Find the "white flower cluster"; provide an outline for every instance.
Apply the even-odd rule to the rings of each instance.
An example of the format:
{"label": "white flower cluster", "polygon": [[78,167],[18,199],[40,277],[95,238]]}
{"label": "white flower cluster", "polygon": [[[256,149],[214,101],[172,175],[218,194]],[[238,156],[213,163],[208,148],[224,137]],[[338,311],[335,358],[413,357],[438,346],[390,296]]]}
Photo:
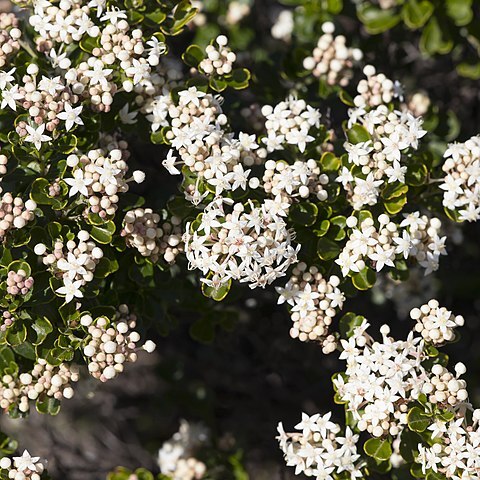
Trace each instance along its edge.
{"label": "white flower cluster", "polygon": [[267,137],[262,140],[266,147],[268,152],[284,149],[284,143],[297,146],[302,153],[306,150],[306,145],[314,140],[313,136],[309,135],[309,132],[312,127],[319,127],[320,121],[320,112],[307,104],[303,99],[298,99],[291,95],[285,100],[274,106],[266,105],[262,107],[262,114],[266,117],[265,126],[267,133]]}
{"label": "white flower cluster", "polygon": [[17,53],[20,47],[19,41],[22,35],[21,31],[18,27],[18,17],[13,13],[8,13],[2,12],[0,15],[0,68],[4,67],[8,62],[11,57]]}
{"label": "white flower cluster", "polygon": [[198,449],[209,440],[209,432],[200,424],[195,424],[182,420],[180,426],[179,431],[174,434],[171,439],[163,444],[158,453],[158,463],[161,473],[167,476],[173,480],[198,480],[204,477],[206,470],[206,465],[193,456]]}
{"label": "white flower cluster", "polygon": [[4,470],[8,478],[14,480],[40,480],[45,467],[40,460],[40,457],[32,457],[26,449],[21,456],[10,459],[9,457],[4,457],[0,459],[0,471]]}
{"label": "white flower cluster", "polygon": [[208,285],[216,289],[231,279],[249,283],[250,288],[263,287],[284,275],[290,265],[297,261],[297,253],[299,249],[292,246],[292,236],[284,219],[288,205],[282,203],[278,199],[272,200],[267,199],[259,207],[250,202],[246,207],[240,203],[233,204],[230,214],[224,211],[224,203],[231,203],[227,199],[217,198],[207,206],[201,216],[198,226],[188,224],[184,235],[186,255],[191,267],[200,269],[207,278],[201,280]]}
{"label": "white flower cluster", "polygon": [[475,136],[463,143],[457,143],[449,144],[447,149],[443,155],[446,159],[442,167],[443,170],[446,174],[440,187],[444,191],[443,204],[447,209],[458,211],[460,220],[472,222],[480,219],[480,136]]}
{"label": "white flower cluster", "polygon": [[305,162],[300,160],[295,161],[292,166],[284,161],[267,160],[264,166],[263,183],[263,187],[266,193],[271,194],[275,197],[280,196],[285,203],[292,203],[295,197],[299,197],[305,199],[314,194],[319,201],[326,201],[328,194],[324,187],[329,181],[327,174],[322,174],[318,163],[313,158]]}
{"label": "white flower cluster", "polygon": [[466,381],[458,378],[466,372],[465,366],[461,363],[455,364],[455,376],[443,366],[439,364],[433,365],[430,375],[425,379],[421,389],[422,393],[426,394],[430,403],[435,404],[440,404],[444,406],[448,405],[454,407],[467,401],[468,399],[468,393],[466,389]]}
{"label": "white flower cluster", "polygon": [[343,351],[339,357],[347,362],[345,377],[339,374],[333,381],[339,397],[342,401],[347,403],[360,431],[367,431],[376,438],[388,434],[396,437],[407,424],[408,402],[417,399],[421,392],[422,382],[428,378],[427,372],[423,369],[421,362],[425,358],[423,341],[411,332],[406,341],[398,340],[388,337],[389,327],[385,325],[381,327],[382,342],[376,342],[365,332],[369,325],[365,320],[361,326],[357,327],[348,340],[341,340]]}
{"label": "white flower cluster", "polygon": [[294,324],[290,331],[291,337],[304,341],[319,341],[325,354],[333,352],[337,345],[335,336],[329,333],[329,328],[337,311],[342,309],[345,298],[338,286],[341,280],[336,276],[331,276],[327,281],[318,270],[318,268],[313,266],[308,269],[306,263],[302,262],[293,268],[292,275],[284,288],[279,287],[275,288],[279,294],[278,304],[286,302],[290,306],[292,320]]}
{"label": "white flower cluster", "polygon": [[232,71],[234,62],[236,61],[236,55],[228,46],[228,38],[224,35],[219,35],[213,44],[207,46],[205,52],[206,50],[207,57],[201,61],[198,67],[199,71],[207,75],[216,75],[221,76],[230,74]]}
{"label": "white flower cluster", "polygon": [[[112,379],[123,372],[125,363],[137,361],[137,351],[141,349],[136,345],[140,340],[140,334],[135,330],[137,317],[131,313],[126,305],[120,305],[115,318],[112,322],[102,316],[94,320],[89,314],[81,315],[80,324],[87,327],[89,336],[82,351],[87,359],[89,373],[95,378],[99,379],[103,382]],[[150,353],[154,351],[156,344],[149,340],[140,348]]]}
{"label": "white flower cluster", "polygon": [[144,179],[143,172],[135,171],[131,180],[126,178],[128,167],[126,161],[129,156],[126,141],[118,141],[118,148],[100,148],[91,150],[86,154],[70,154],[67,159],[67,164],[72,170],[72,177],[63,179],[69,186],[69,196],[82,195],[87,201],[86,213],[96,214],[105,219],[115,214],[119,198],[118,194],[127,192],[129,188],[128,182],[132,180],[141,183]]}
{"label": "white flower cluster", "polygon": [[[198,183],[202,178],[219,195],[225,191],[235,190],[239,188],[246,189],[250,170],[244,170],[243,165],[254,165],[258,146],[254,135],[240,133],[238,139],[234,138],[233,134],[227,133],[223,128],[227,123],[227,118],[222,112],[217,98],[203,92],[194,87],[179,92],[178,106],[173,105],[169,97],[165,100],[164,123],[168,126],[167,114],[170,118],[171,130],[167,132],[166,137],[171,143],[172,147],[177,150],[180,157],[178,162],[171,149],[163,163],[171,175],[182,173],[176,167],[182,163],[187,166],[189,170],[197,175],[197,183],[192,192],[187,192],[193,202],[198,203],[208,192],[201,194],[198,190]],[[154,117],[154,124],[162,125],[159,118]]]}
{"label": "white flower cluster", "polygon": [[349,238],[339,257],[334,261],[340,266],[344,277],[351,272],[360,272],[366,265],[365,260],[368,260],[371,265],[378,272],[386,267],[395,267],[395,260],[414,258],[425,270],[425,275],[437,270],[440,255],[446,255],[445,242],[447,237],[440,237],[439,233],[441,226],[440,220],[436,218],[430,218],[417,212],[410,214],[404,214],[404,220],[398,225],[390,219],[388,215],[382,213],[378,218],[379,227],[377,228],[372,218],[366,218],[359,226],[357,217],[351,217],[347,218],[347,224],[352,230]]}
{"label": "white flower cluster", "polygon": [[93,280],[96,266],[103,256],[103,251],[90,238],[90,234],[84,230],[80,230],[77,235],[77,241],[70,240],[65,243],[59,239],[54,243],[52,252],[48,253],[46,245],[42,243],[35,245],[34,251],[38,256],[42,256],[43,264],[49,268],[56,277],[62,280],[63,286],[56,290],[57,295],[65,296],[66,304],[77,298],[78,299],[84,297],[81,288],[89,282]]}
{"label": "white flower cluster", "polygon": [[[136,102],[141,101],[144,96],[148,98],[157,94],[165,83],[157,72],[160,57],[166,53],[166,46],[155,37],[144,43],[142,30],[138,28],[130,31],[130,26],[127,20],[127,12],[112,6],[104,12],[105,2],[91,1],[86,5],[79,1],[61,1],[56,5],[50,2],[36,5],[35,14],[30,17],[30,23],[39,35],[36,40],[38,50],[47,53],[53,65],[63,70],[67,83],[75,93],[89,100],[94,110],[106,112],[110,111],[114,95],[121,89],[127,92],[135,91],[138,95]],[[71,62],[65,53],[60,53],[65,45],[84,40],[86,38],[98,44],[92,51],[89,57],[75,68],[71,68]],[[116,85],[115,80],[117,75],[124,80],[120,85]]]}
{"label": "white flower cluster", "polygon": [[[363,110],[349,110],[350,121],[364,126],[371,136],[371,140],[354,144],[346,141],[344,147],[348,154],[349,167],[344,166],[337,180],[342,183],[354,208],[358,210],[367,205],[371,206],[377,203],[381,188],[385,185],[385,179],[388,184],[396,182],[405,183],[405,175],[407,171],[406,162],[411,151],[418,149],[419,141],[427,132],[421,128],[423,119],[414,117],[410,112],[391,111],[383,104],[367,112]],[[351,169],[361,169],[361,174],[353,174]]]}
{"label": "white flower cluster", "polygon": [[149,257],[153,262],[157,262],[162,257],[167,263],[173,263],[179,253],[183,252],[181,221],[178,217],[172,216],[169,220],[164,222],[160,225],[161,217],[150,208],[137,208],[126,213],[123,224],[123,228],[120,233],[125,239],[127,245],[137,249],[142,256]]}
{"label": "white flower cluster", "polygon": [[73,93],[71,89],[66,85],[60,76],[50,78],[43,75],[39,79],[40,68],[34,63],[30,63],[27,68],[21,83],[16,83],[13,75],[15,68],[6,73],[1,71],[0,88],[2,92],[2,108],[7,106],[16,112],[18,105],[28,113],[29,119],[20,121],[16,126],[16,133],[27,142],[34,143],[35,147],[40,150],[42,143],[50,141],[51,137],[44,132],[54,132],[63,120],[67,132],[76,125],[84,125],[80,116],[83,106],[72,107],[79,102],[79,96]]}
{"label": "white flower cluster", "polygon": [[314,49],[312,55],[304,59],[303,65],[306,70],[312,71],[313,75],[320,78],[325,79],[328,85],[339,85],[345,88],[353,76],[353,67],[355,63],[360,61],[363,57],[361,50],[347,47],[345,35],[334,35],[335,27],[332,22],[325,22],[322,26],[323,35],[319,39],[317,45]]}
{"label": "white flower cluster", "polygon": [[61,364],[58,366],[52,366],[45,360],[39,358],[33,368],[29,373],[22,373],[17,376],[5,375],[1,378],[0,387],[0,407],[6,411],[13,406],[19,409],[20,412],[24,413],[29,411],[30,407],[29,401],[32,400],[51,398],[58,400],[64,398],[71,399],[74,393],[70,383],[78,381],[79,377],[76,367],[68,364]]}
{"label": "white flower cluster", "polygon": [[28,276],[24,269],[20,269],[17,271],[9,271],[7,275],[6,283],[7,287],[7,293],[13,296],[21,295],[25,295],[32,289],[34,282],[33,276]]}
{"label": "white flower cluster", "polygon": [[14,197],[11,193],[7,192],[1,197],[0,210],[0,241],[3,241],[10,230],[19,229],[23,228],[26,224],[34,219],[34,211],[38,205],[32,200],[28,200],[25,202],[19,197]]}
{"label": "white flower cluster", "polygon": [[455,328],[464,325],[464,318],[460,315],[454,315],[444,307],[440,307],[437,300],[432,299],[428,303],[423,305],[419,308],[415,308],[411,310],[410,315],[411,319],[416,321],[415,331],[421,334],[425,341],[434,345],[440,345],[446,342],[452,341],[455,337]]}
{"label": "white flower cluster", "polygon": [[420,463],[424,474],[430,471],[434,472],[453,480],[477,479],[480,468],[480,409],[475,409],[472,414],[473,420],[471,425],[464,416],[457,417],[448,422],[443,422],[439,420],[433,426],[432,438],[437,439],[431,446],[418,445],[419,455],[416,460]]}
{"label": "white flower cluster", "polygon": [[358,95],[354,97],[354,103],[356,107],[363,109],[370,107],[376,107],[383,104],[387,104],[396,99],[402,97],[403,91],[401,86],[398,82],[394,82],[381,73],[377,74],[374,66],[368,65],[364,67],[363,72],[367,78],[360,81],[357,87]]}
{"label": "white flower cluster", "polygon": [[290,433],[285,433],[282,423],[278,425],[279,436],[276,437],[279,442],[280,448],[283,451],[287,466],[295,467],[295,475],[302,473],[308,477],[314,477],[318,480],[333,480],[342,473],[352,480],[365,477],[362,469],[363,463],[357,450],[357,443],[360,435],[355,435],[348,426],[344,436],[340,435],[341,430],[339,425],[331,422],[331,412],[324,415],[316,414],[312,416],[302,413],[302,421],[294,427],[300,432]]}

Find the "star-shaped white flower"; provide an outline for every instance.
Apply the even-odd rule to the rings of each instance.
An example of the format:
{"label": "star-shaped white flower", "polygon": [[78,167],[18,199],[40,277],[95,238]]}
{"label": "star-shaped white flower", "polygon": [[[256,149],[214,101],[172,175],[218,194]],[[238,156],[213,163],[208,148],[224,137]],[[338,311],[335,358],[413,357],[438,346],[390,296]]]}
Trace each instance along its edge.
{"label": "star-shaped white flower", "polygon": [[40,457],[32,457],[27,450],[24,450],[22,456],[18,457],[13,457],[14,464],[16,468],[19,472],[23,472],[29,470],[33,472],[37,472],[36,464],[40,459]]}
{"label": "star-shaped white flower", "polygon": [[27,142],[33,143],[38,151],[41,147],[43,142],[47,142],[51,140],[51,137],[47,135],[44,135],[45,128],[45,124],[42,124],[36,129],[28,125],[26,127],[28,134],[25,138],[26,143]]}
{"label": "star-shaped white flower", "polygon": [[70,186],[69,195],[71,197],[78,193],[86,197],[88,196],[88,191],[87,187],[94,181],[88,178],[84,178],[83,170],[78,169],[73,172],[73,178],[65,178],[64,181]]}
{"label": "star-shaped white flower", "polygon": [[82,112],[83,107],[79,106],[74,108],[69,104],[65,103],[63,112],[57,114],[57,118],[65,121],[65,127],[68,132],[75,124],[79,125],[83,125],[83,121],[80,117],[80,113]]}
{"label": "star-shaped white flower", "polygon": [[68,303],[72,301],[74,297],[79,298],[83,298],[83,293],[79,290],[82,285],[82,280],[73,281],[67,277],[63,279],[64,283],[64,286],[57,289],[56,293],[60,295],[65,296],[65,302]]}

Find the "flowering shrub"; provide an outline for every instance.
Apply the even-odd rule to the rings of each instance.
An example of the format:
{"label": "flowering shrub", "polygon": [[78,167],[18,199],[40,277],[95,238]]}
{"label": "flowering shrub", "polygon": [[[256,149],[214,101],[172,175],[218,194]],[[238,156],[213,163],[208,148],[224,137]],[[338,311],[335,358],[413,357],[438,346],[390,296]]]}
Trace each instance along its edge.
{"label": "flowering shrub", "polygon": [[[469,404],[463,363],[448,371],[447,357],[437,349],[457,339],[456,329],[465,322],[433,300],[409,313],[415,324],[407,340],[393,340],[388,324],[381,328],[381,343],[368,335],[366,319],[353,313],[340,314],[349,299],[366,293],[437,272],[457,224],[480,218],[480,144],[478,135],[458,144],[453,113],[439,112],[425,93],[413,92],[362,59],[375,60],[333,22],[344,2],[284,2],[298,7],[281,12],[271,30],[272,51],[284,53],[279,78],[265,81],[258,56],[246,54],[248,43],[217,31],[202,39],[211,12],[207,3],[142,0],[120,1],[38,0],[19,2],[11,13],[0,13],[0,182],[0,282],[2,314],[0,328],[0,405],[10,417],[26,416],[33,406],[41,413],[57,414],[62,400],[74,396],[76,382],[88,375],[104,383],[120,375],[143,351],[152,353],[157,346],[145,333],[149,326],[182,302],[200,316],[189,329],[196,340],[211,341],[217,324],[229,326],[219,313],[229,313],[216,303],[252,290],[270,292],[287,309],[293,323],[289,334],[295,339],[319,344],[325,355],[339,351],[347,369],[334,377],[335,402],[345,406],[345,426],[330,421],[332,414],[303,415],[295,433],[287,434],[279,425],[279,441],[288,465],[316,479],[362,478],[396,469],[395,478],[471,478],[479,472],[476,433],[480,414]],[[446,15],[452,28],[471,24],[471,1],[459,8],[449,1],[445,11],[428,1],[355,2],[355,10],[370,34],[382,33],[403,20],[409,29],[422,29],[421,46],[429,54],[450,52],[449,40],[439,40],[439,23]],[[161,479],[246,478],[238,453],[229,446],[213,461],[215,446],[204,429],[185,422],[158,453]],[[18,480],[45,478],[43,462],[25,452],[22,457],[2,458],[0,475]],[[252,13],[249,2],[228,2],[223,21],[229,34]],[[146,468],[132,472],[122,467],[110,474],[111,480],[154,478]],[[309,19],[318,9],[313,40],[305,37]],[[143,149],[157,156],[146,165],[138,151]],[[157,163],[165,190],[158,188],[153,164]],[[175,40],[186,29],[184,44]],[[14,451],[6,440],[4,454]],[[171,284],[172,295],[160,285]],[[210,454],[200,451],[209,442]]]}

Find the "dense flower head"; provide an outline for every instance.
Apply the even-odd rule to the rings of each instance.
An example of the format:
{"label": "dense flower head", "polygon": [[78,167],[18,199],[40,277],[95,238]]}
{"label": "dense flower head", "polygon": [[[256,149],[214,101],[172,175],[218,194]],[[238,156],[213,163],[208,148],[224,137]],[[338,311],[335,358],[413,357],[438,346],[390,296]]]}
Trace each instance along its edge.
{"label": "dense flower head", "polygon": [[312,71],[313,75],[323,79],[330,85],[339,85],[343,87],[347,86],[350,80],[353,76],[353,65],[361,60],[363,56],[361,50],[347,47],[345,35],[334,35],[335,27],[332,22],[325,22],[322,26],[323,33],[318,40],[317,46],[314,49],[311,56],[307,57],[303,60],[303,65],[305,69]]}
{"label": "dense flower head", "polygon": [[9,479],[16,480],[40,480],[41,476],[45,469],[45,466],[42,462],[40,457],[32,457],[30,453],[26,450],[24,450],[21,456],[11,457],[3,457],[0,461],[0,471],[8,476]]}
{"label": "dense flower head", "polygon": [[277,440],[284,455],[287,466],[295,467],[295,475],[302,473],[308,477],[314,477],[318,480],[332,480],[344,471],[350,479],[363,478],[364,474],[362,470],[363,462],[360,455],[357,451],[357,443],[360,435],[355,435],[348,426],[343,436],[340,426],[330,421],[331,412],[324,415],[316,414],[310,416],[303,413],[301,422],[295,426],[297,433],[285,433],[282,423],[279,423]]}
{"label": "dense flower head", "polygon": [[287,303],[290,309],[293,325],[290,331],[290,335],[303,341],[319,341],[324,353],[330,353],[335,350],[337,344],[336,339],[328,330],[338,310],[342,309],[345,296],[339,288],[340,279],[333,275],[327,280],[323,277],[317,267],[309,267],[302,261],[293,268],[291,277],[285,286],[275,288],[280,295],[277,303]]}
{"label": "dense flower head", "polygon": [[264,287],[285,274],[290,265],[296,262],[299,248],[292,245],[292,235],[285,221],[285,206],[280,199],[266,200],[258,207],[250,201],[246,206],[240,203],[232,204],[223,198],[218,198],[205,207],[199,221],[187,226],[187,231],[184,236],[186,254],[191,267],[200,269],[206,277],[202,281],[207,285],[216,289],[231,280],[247,282],[251,288]]}
{"label": "dense flower head", "polygon": [[448,209],[457,212],[460,220],[472,222],[477,221],[480,217],[480,136],[475,136],[463,143],[454,143],[450,144],[444,154],[446,159],[442,167],[445,174],[443,182],[439,187],[444,190],[443,199],[443,205]]}

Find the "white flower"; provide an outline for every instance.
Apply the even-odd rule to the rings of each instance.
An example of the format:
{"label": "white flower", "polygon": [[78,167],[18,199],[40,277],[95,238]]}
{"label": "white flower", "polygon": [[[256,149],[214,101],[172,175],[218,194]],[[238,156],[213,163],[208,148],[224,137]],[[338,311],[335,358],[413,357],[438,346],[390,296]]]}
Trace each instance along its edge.
{"label": "white flower", "polygon": [[88,198],[89,193],[87,187],[93,183],[93,179],[89,178],[84,178],[83,170],[78,169],[73,172],[73,178],[65,178],[64,180],[69,186],[70,184],[69,197],[73,196],[78,193]]}
{"label": "white flower", "polygon": [[16,111],[16,100],[22,99],[23,95],[18,92],[18,85],[14,85],[9,89],[3,89],[2,94],[2,101],[0,105],[0,108],[4,108],[8,105],[12,110]]}
{"label": "white flower", "polygon": [[82,298],[83,294],[80,289],[83,283],[83,280],[72,281],[69,277],[63,278],[64,286],[57,289],[56,292],[60,295],[65,296],[65,303],[69,303],[75,298]]}
{"label": "white flower", "polygon": [[182,104],[187,105],[191,102],[198,107],[200,106],[200,98],[204,97],[206,94],[198,89],[194,86],[179,92],[179,99]]}
{"label": "white flower", "polygon": [[24,450],[22,456],[18,457],[13,457],[14,464],[16,468],[19,472],[23,472],[29,470],[33,472],[37,472],[37,468],[35,464],[39,462],[40,457],[32,457],[27,450]]}
{"label": "white flower", "polygon": [[42,142],[49,142],[51,139],[51,137],[47,135],[44,135],[45,128],[45,124],[41,124],[36,129],[28,125],[26,127],[28,134],[25,138],[25,142],[26,141],[34,144],[37,150],[41,150]]}
{"label": "white flower", "polygon": [[129,112],[129,107],[128,103],[124,103],[126,104],[120,109],[119,114],[120,121],[124,124],[129,125],[137,123],[136,120],[137,114],[138,116],[138,111],[135,111]]}
{"label": "white flower", "polygon": [[68,132],[75,124],[79,125],[83,125],[83,121],[80,117],[80,113],[82,112],[83,106],[79,106],[74,109],[69,103],[65,103],[63,112],[57,114],[57,118],[65,121],[65,127]]}
{"label": "white flower", "polygon": [[173,154],[173,150],[169,150],[167,154],[167,158],[162,161],[162,165],[166,168],[171,175],[177,175],[181,174],[181,171],[176,168],[175,166],[177,158]]}

